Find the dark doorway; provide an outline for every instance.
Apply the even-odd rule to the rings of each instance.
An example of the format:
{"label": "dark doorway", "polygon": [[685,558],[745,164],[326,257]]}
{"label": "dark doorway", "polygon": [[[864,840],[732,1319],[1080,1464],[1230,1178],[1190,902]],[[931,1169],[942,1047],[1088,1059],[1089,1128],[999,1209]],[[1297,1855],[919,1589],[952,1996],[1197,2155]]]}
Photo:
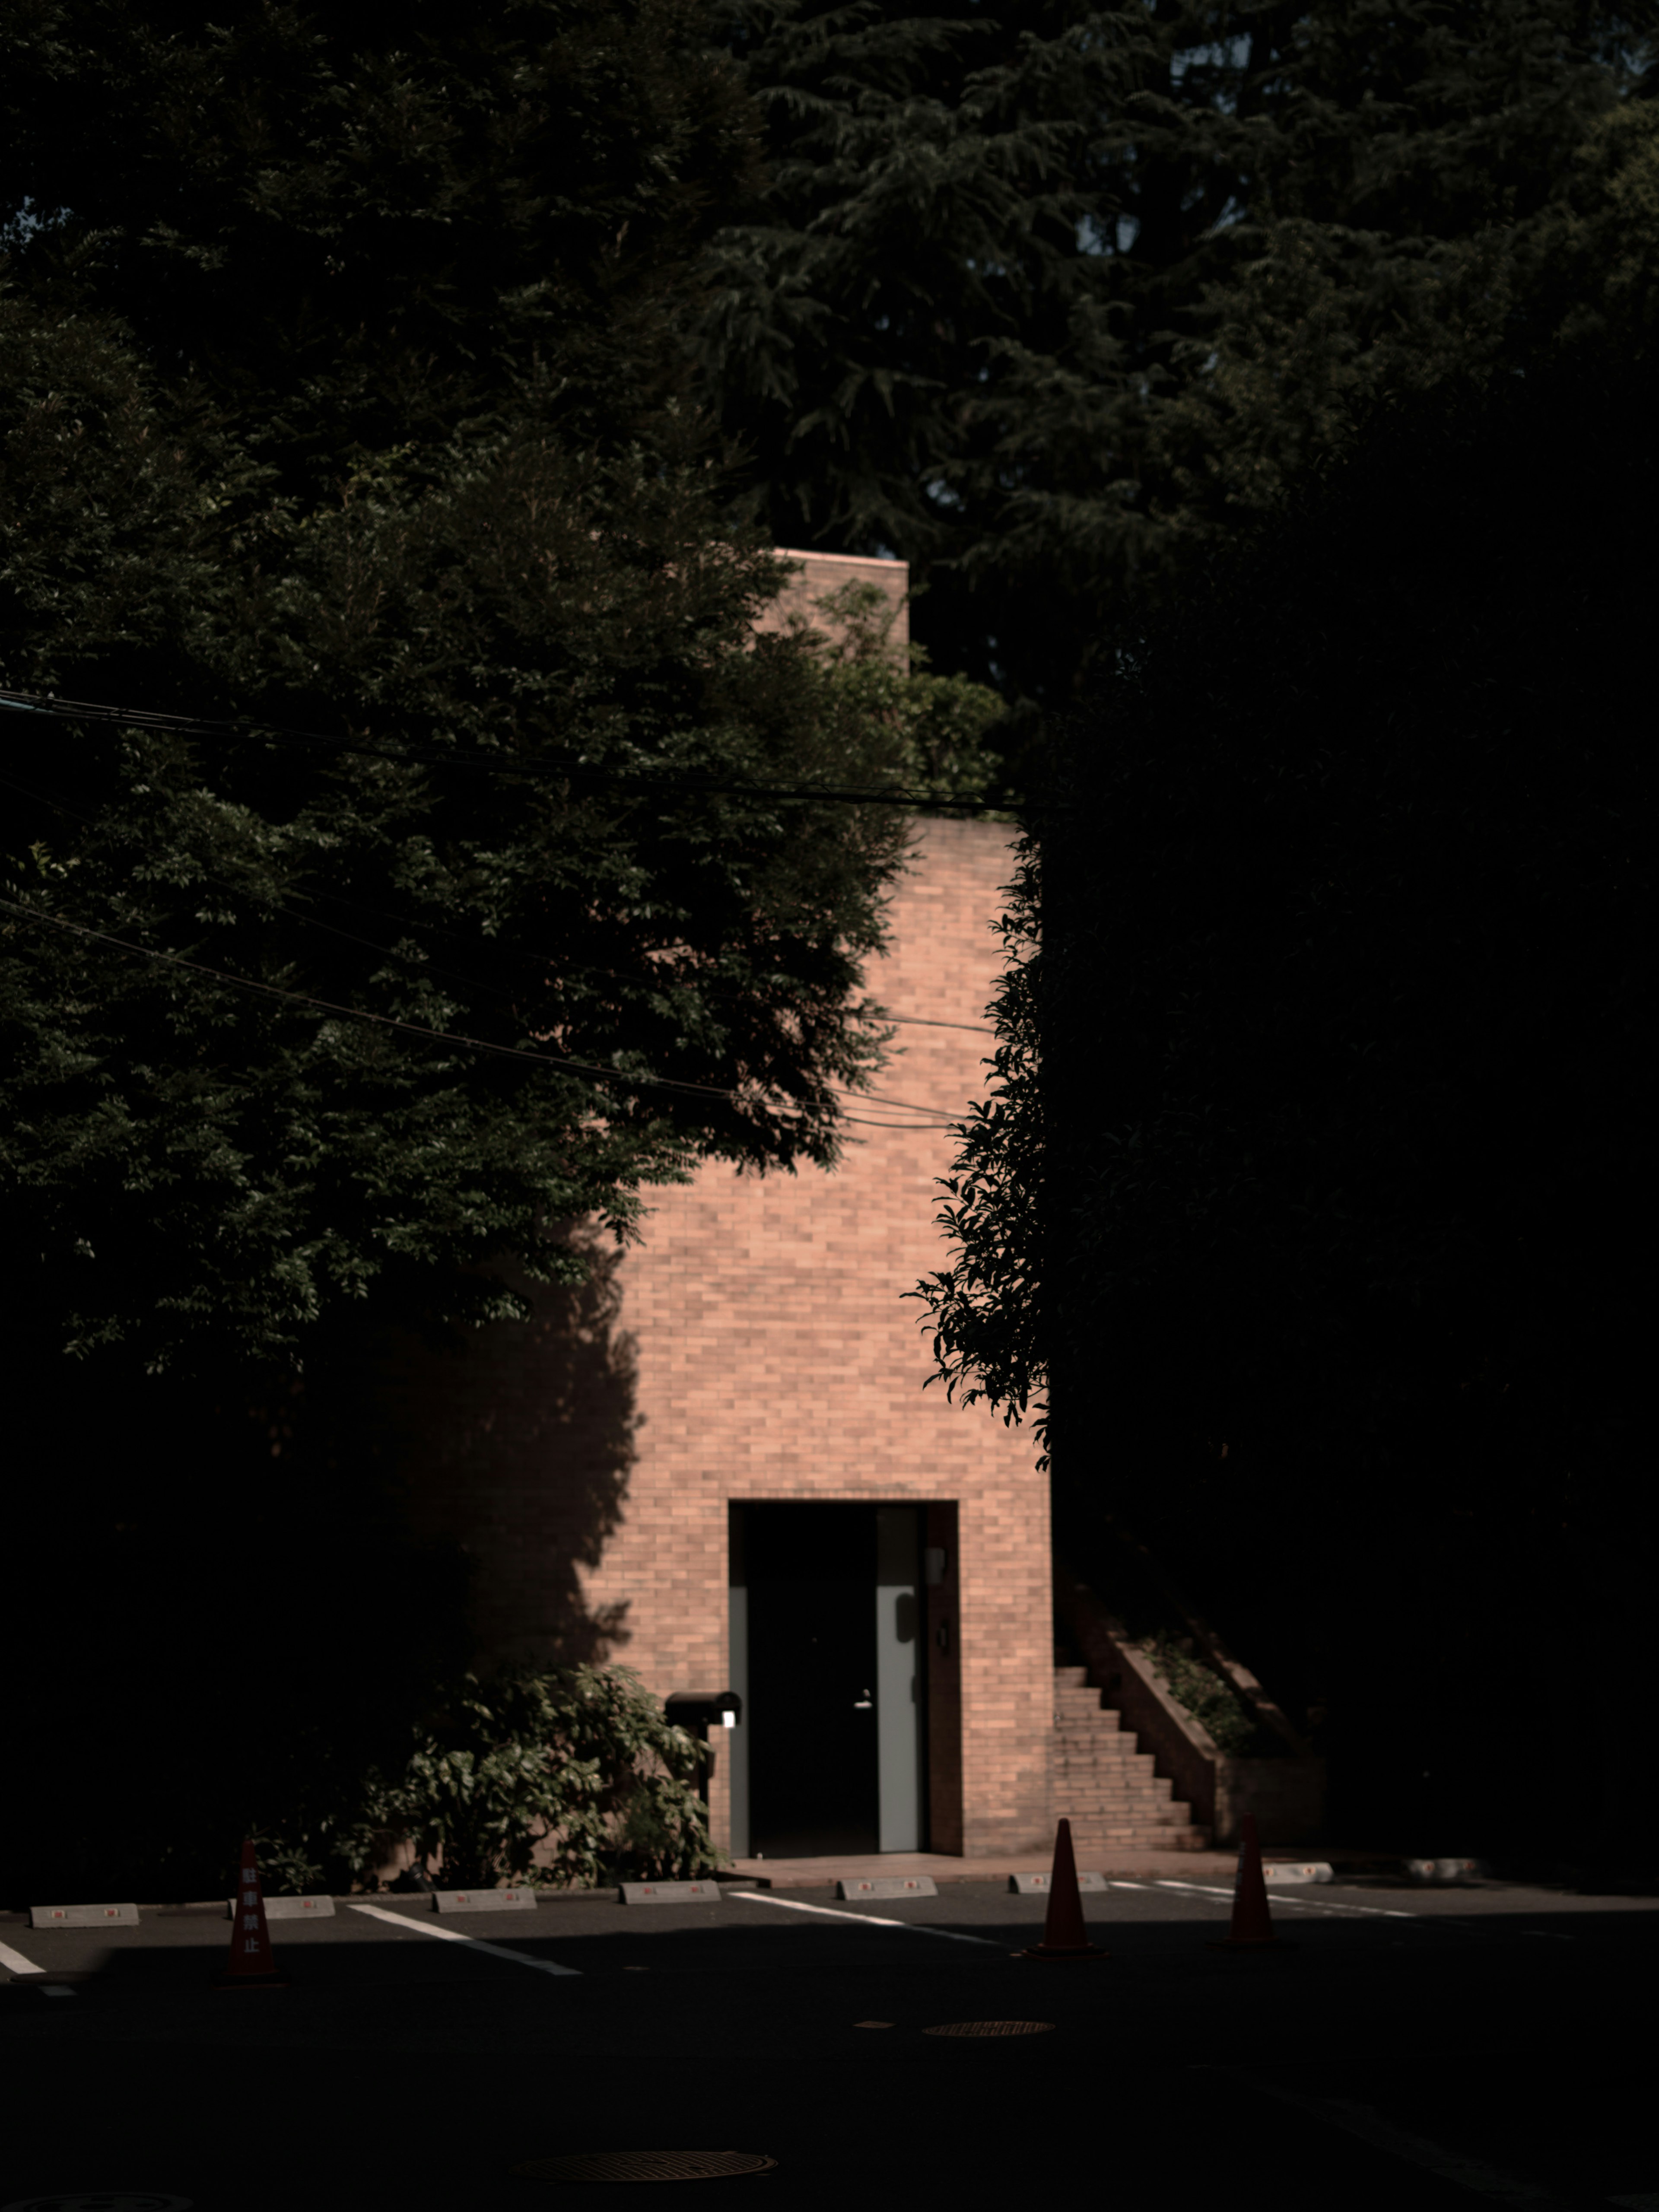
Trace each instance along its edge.
{"label": "dark doorway", "polygon": [[748,1504],[741,1510],[748,1616],[750,1848],[767,1858],[876,1852],[879,1847],[875,1508],[865,1504]]}

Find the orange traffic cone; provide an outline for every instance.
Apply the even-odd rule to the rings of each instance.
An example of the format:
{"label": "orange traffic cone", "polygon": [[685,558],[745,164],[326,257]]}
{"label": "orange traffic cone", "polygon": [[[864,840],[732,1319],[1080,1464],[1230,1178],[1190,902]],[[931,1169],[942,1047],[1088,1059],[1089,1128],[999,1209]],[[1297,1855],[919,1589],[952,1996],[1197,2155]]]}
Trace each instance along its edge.
{"label": "orange traffic cone", "polygon": [[216,1988],[287,1987],[286,1980],[276,1973],[252,1840],[246,1840],[243,1846],[238,1893],[234,1901],[229,1960],[226,1971],[214,1979]]}
{"label": "orange traffic cone", "polygon": [[1237,1950],[1273,1948],[1286,1951],[1296,1947],[1276,1936],[1270,1919],[1255,1816],[1247,1814],[1242,1818],[1240,1845],[1230,1936],[1225,1939],[1209,1941],[1207,1948]]}
{"label": "orange traffic cone", "polygon": [[1109,1954],[1088,1942],[1081,1907],[1068,1819],[1059,1820],[1043,1942],[1015,1955],[1030,1959],[1051,1960],[1104,1958]]}

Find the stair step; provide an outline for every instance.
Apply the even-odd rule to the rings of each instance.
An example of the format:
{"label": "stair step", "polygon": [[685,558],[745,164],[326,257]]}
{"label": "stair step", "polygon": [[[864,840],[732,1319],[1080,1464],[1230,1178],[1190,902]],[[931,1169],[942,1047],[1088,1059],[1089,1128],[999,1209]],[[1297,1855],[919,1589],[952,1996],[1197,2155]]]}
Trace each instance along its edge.
{"label": "stair step", "polygon": [[1172,1822],[1162,1824],[1092,1822],[1063,1814],[1070,1822],[1074,1844],[1079,1849],[1091,1844],[1094,1849],[1133,1847],[1175,1848],[1198,1848],[1183,1840],[1200,1833],[1190,1822]]}
{"label": "stair step", "polygon": [[1103,1808],[1081,1802],[1058,1795],[1054,1801],[1060,1814],[1088,1828],[1118,1828],[1139,1826],[1158,1828],[1191,1825],[1191,1808],[1174,1802],[1161,1808],[1138,1807]]}
{"label": "stair step", "polygon": [[1064,1797],[1056,1799],[1057,1817],[1065,1817],[1075,1826],[1090,1832],[1139,1831],[1161,1832],[1194,1826],[1189,1807],[1177,1804],[1165,1809],[1162,1815],[1140,1810],[1107,1812],[1069,1806]]}
{"label": "stair step", "polygon": [[1120,1832],[1132,1830],[1160,1832],[1192,1826],[1191,1808],[1179,1803],[1166,1808],[1162,1815],[1139,1809],[1113,1811],[1072,1805],[1062,1796],[1056,1799],[1057,1817],[1064,1817],[1084,1831]]}
{"label": "stair step", "polygon": [[1056,1762],[1053,1771],[1056,1784],[1084,1790],[1099,1790],[1115,1796],[1143,1795],[1152,1791],[1166,1791],[1172,1784],[1170,1778],[1157,1776],[1151,1759],[1130,1763]]}
{"label": "stair step", "polygon": [[1174,1820],[1161,1823],[1125,1820],[1109,1820],[1068,1814],[1056,1816],[1069,1820],[1074,1838],[1089,1838],[1116,1843],[1161,1839],[1186,1834],[1194,1826],[1190,1820]]}
{"label": "stair step", "polygon": [[1171,1823],[1166,1827],[1085,1827],[1081,1820],[1073,1820],[1070,1832],[1073,1847],[1080,1851],[1121,1849],[1125,1845],[1158,1851],[1201,1851],[1207,1849],[1207,1835],[1190,1823]]}
{"label": "stair step", "polygon": [[1188,1832],[1164,1831],[1154,1837],[1132,1834],[1092,1836],[1074,1832],[1074,1849],[1103,1857],[1117,1854],[1139,1853],[1165,1855],[1177,1862],[1182,1855],[1209,1850],[1212,1840],[1206,1835],[1195,1830]]}
{"label": "stair step", "polygon": [[1053,1778],[1055,1791],[1083,1802],[1104,1804],[1134,1804],[1163,1805],[1176,1801],[1173,1796],[1173,1780],[1169,1778],[1147,1778],[1139,1787],[1075,1774],[1057,1773]]}
{"label": "stair step", "polygon": [[1207,1835],[1191,1823],[1171,1823],[1157,1826],[1144,1824],[1090,1824],[1073,1822],[1073,1841],[1091,1841],[1097,1848],[1102,1843],[1123,1844],[1154,1843],[1162,1847],[1195,1848],[1189,1839]]}
{"label": "stair step", "polygon": [[1175,1797],[1173,1779],[1157,1776],[1155,1755],[1139,1750],[1138,1735],[1124,1729],[1121,1713],[1104,1705],[1101,1690],[1089,1684],[1087,1667],[1055,1662],[1054,1802],[1071,1825],[1075,1849],[1097,1854],[1127,1850],[1157,1851],[1175,1857],[1207,1848],[1211,1837],[1192,1822],[1190,1804]]}
{"label": "stair step", "polygon": [[1169,1778],[1148,1778],[1139,1787],[1114,1783],[1091,1777],[1061,1772],[1053,1778],[1055,1790],[1085,1802],[1104,1803],[1170,1802],[1173,1797],[1173,1780]]}

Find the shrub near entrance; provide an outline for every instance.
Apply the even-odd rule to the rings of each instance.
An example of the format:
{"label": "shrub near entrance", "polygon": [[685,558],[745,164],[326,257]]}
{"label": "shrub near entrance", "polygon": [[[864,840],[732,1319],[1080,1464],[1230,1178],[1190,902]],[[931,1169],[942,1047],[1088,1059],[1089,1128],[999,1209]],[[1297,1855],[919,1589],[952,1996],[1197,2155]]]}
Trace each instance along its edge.
{"label": "shrub near entrance", "polygon": [[337,1875],[371,1887],[389,1835],[409,1841],[428,1874],[440,1858],[447,1886],[483,1888],[502,1881],[551,1887],[593,1887],[623,1879],[691,1879],[712,1872],[724,1857],[713,1848],[693,1778],[708,1748],[672,1723],[628,1668],[502,1668],[488,1679],[464,1675],[417,1736],[400,1774],[368,1773],[356,1802],[281,1824],[260,1842],[261,1861],[295,1887],[314,1886]]}

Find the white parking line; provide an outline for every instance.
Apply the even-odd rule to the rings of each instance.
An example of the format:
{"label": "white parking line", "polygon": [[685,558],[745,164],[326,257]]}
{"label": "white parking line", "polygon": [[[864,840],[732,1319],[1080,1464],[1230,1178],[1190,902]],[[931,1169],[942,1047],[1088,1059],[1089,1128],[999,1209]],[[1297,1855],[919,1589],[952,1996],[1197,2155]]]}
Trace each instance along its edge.
{"label": "white parking line", "polygon": [[803,1912],[852,1920],[865,1925],[907,1929],[915,1932],[999,1948],[1006,1947],[994,1939],[980,1938],[921,1923],[817,1905],[749,1891],[729,1892],[732,1902],[757,1902]]}
{"label": "white parking line", "polygon": [[3,1942],[0,1942],[0,1963],[14,1973],[32,1975],[42,1973],[46,1971]]}
{"label": "white parking line", "polygon": [[[1499,1943],[1511,1940],[1508,1935],[1466,1917],[1387,1908],[1362,1907],[1324,1899],[1271,1893],[1271,1908],[1276,1914],[1281,1907],[1338,1914],[1411,1919],[1419,1929],[1455,1933]],[[1182,1881],[1174,1878],[1161,1878],[1154,1884],[1115,1883],[1112,1886],[1167,1888],[1210,1896],[1218,1902],[1231,1903],[1234,1892],[1205,1885]],[[1518,1934],[1554,1940],[1575,1941],[1573,1936],[1545,1930],[1522,1929]]]}
{"label": "white parking line", "polygon": [[[1271,1898],[1272,1910],[1285,1906],[1366,1917],[1389,1917],[1425,1920],[1429,1917],[1399,1909],[1364,1907],[1336,1904],[1328,1900],[1291,1897],[1273,1893]],[[1160,1878],[1157,1884],[1147,1886],[1195,1893],[1231,1904],[1233,1890],[1182,1881],[1171,1878]]]}
{"label": "white parking line", "polygon": [[416,1920],[409,1914],[363,1904],[351,1903],[349,1909],[429,1937],[467,1944],[473,1948],[544,1972],[561,1976],[580,1976],[583,1971],[538,1958],[436,1923]]}
{"label": "white parking line", "polygon": [[1559,2206],[1560,2199],[1553,2192],[1503,2173],[1477,2160],[1389,2124],[1371,2107],[1346,2100],[1316,2098],[1252,2075],[1243,2069],[1195,2067],[1191,2070],[1212,2070],[1232,2075],[1253,2088],[1334,2124],[1383,2150],[1471,2190],[1516,2205]]}

